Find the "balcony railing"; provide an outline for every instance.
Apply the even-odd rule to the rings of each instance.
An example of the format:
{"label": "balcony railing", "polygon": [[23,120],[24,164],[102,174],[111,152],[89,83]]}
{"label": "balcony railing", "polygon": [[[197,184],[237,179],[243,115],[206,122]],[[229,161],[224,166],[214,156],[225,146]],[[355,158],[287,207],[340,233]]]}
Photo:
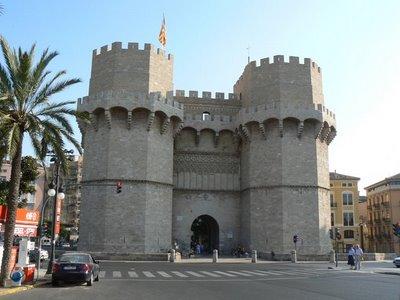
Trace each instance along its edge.
{"label": "balcony railing", "polygon": [[373,205],[375,209],[379,209],[380,208],[380,204],[378,203],[374,203]]}
{"label": "balcony railing", "polygon": [[391,224],[392,223],[390,218],[385,217],[384,219],[383,217],[383,221],[387,224]]}
{"label": "balcony railing", "polygon": [[382,201],[382,205],[385,207],[390,207],[390,203],[387,201],[383,202]]}

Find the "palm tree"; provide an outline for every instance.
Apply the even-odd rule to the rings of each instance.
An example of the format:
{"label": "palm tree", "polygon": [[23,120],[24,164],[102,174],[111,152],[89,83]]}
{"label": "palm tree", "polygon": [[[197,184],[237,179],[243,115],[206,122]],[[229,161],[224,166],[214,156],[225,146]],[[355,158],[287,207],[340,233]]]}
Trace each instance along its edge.
{"label": "palm tree", "polygon": [[50,102],[50,98],[70,86],[79,82],[77,78],[65,80],[60,80],[67,72],[61,71],[52,76],[51,72],[47,70],[47,66],[59,53],[51,52],[47,49],[43,52],[38,62],[34,63],[35,44],[27,51],[23,51],[20,47],[17,51],[11,49],[5,39],[0,36],[0,44],[4,60],[4,65],[0,65],[0,129],[6,133],[5,140],[8,156],[12,159],[11,184],[6,200],[8,208],[7,213],[7,221],[4,234],[4,248],[0,278],[0,282],[4,285],[4,281],[8,276],[8,268],[13,240],[17,205],[19,192],[21,166],[22,148],[24,137],[28,136],[36,153],[41,158],[50,147],[57,154],[61,162],[67,163],[64,151],[64,139],[70,142],[81,152],[80,144],[75,140],[70,122],[66,117],[71,116],[86,119],[82,114],[68,107],[75,101],[70,101],[54,103]]}

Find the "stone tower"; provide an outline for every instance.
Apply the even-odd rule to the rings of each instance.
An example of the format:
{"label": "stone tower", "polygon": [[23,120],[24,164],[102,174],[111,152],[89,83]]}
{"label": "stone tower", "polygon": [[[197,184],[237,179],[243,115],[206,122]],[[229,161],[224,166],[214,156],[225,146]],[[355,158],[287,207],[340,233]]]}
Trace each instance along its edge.
{"label": "stone tower", "polygon": [[[328,146],[336,134],[335,115],[325,107],[322,86],[321,69],[308,58],[301,62],[298,57],[289,57],[288,61],[278,54],[270,63],[268,58],[248,63],[230,94],[205,92],[177,90],[173,96],[173,57],[147,43],[141,50],[136,43],[129,43],[126,50],[117,42],[93,52],[92,71],[88,96],[78,100],[78,110],[88,112],[91,119],[90,125],[80,124],[85,152],[84,156],[79,248],[93,252],[146,254],[166,252],[175,241],[183,252],[187,252],[197,243],[201,243],[208,252],[218,248],[222,254],[230,254],[233,248],[240,246],[267,256],[273,251],[285,258],[294,247],[293,237],[296,233],[300,238],[298,249],[299,255],[326,255],[331,248],[328,232],[330,225]],[[121,194],[116,192],[116,185],[120,180],[123,185]]]}
{"label": "stone tower", "polygon": [[[182,106],[172,98],[172,84],[173,57],[147,43],[142,50],[137,43],[129,43],[127,49],[123,49],[121,42],[114,42],[111,47],[105,46],[93,52],[92,68],[89,95],[78,101],[78,110],[89,112],[91,120],[91,125],[79,124],[83,135],[84,157],[79,248],[83,250],[114,253],[154,253],[165,252],[171,245],[173,146],[174,133],[178,130],[183,116]],[[121,193],[116,193],[116,184],[120,180],[123,185]]]}
{"label": "stone tower", "polygon": [[294,248],[293,237],[297,233],[301,238],[300,254],[327,254],[331,248],[328,233],[330,226],[328,146],[336,134],[334,117],[332,113],[325,109],[320,68],[308,58],[301,64],[298,57],[290,57],[286,63],[283,56],[275,56],[272,63],[267,59],[262,59],[258,67],[254,61],[247,65],[242,75],[235,85],[234,90],[241,100],[242,105],[237,122],[237,132],[241,137],[241,232],[242,242],[250,248],[262,252],[289,253]]}

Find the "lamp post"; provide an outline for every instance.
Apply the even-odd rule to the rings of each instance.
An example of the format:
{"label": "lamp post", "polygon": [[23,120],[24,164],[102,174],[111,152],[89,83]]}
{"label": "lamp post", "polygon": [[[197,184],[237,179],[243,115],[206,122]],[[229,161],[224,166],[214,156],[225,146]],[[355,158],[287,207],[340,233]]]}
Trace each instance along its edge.
{"label": "lamp post", "polygon": [[[52,157],[50,161],[54,162],[55,166],[56,172],[54,180],[55,188],[51,193],[54,197],[53,208],[52,224],[51,247],[50,259],[47,270],[46,274],[51,274],[54,261],[55,261],[55,248],[56,240],[58,236],[60,216],[61,205],[61,201],[65,199],[65,195],[62,188],[59,184],[60,170],[61,165],[59,160],[56,155],[52,150],[48,155]],[[64,154],[73,154],[73,150],[64,150]]]}
{"label": "lamp post", "polygon": [[364,227],[366,227],[366,224],[364,222],[360,222],[359,224],[360,228],[360,241],[361,247],[363,250],[364,251],[365,251],[364,246]]}

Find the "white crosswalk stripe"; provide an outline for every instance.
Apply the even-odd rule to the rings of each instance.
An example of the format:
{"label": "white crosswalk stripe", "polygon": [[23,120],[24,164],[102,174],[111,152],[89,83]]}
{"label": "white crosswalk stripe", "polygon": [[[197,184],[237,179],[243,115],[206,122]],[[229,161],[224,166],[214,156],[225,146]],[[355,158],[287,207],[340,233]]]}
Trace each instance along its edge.
{"label": "white crosswalk stripe", "polygon": [[173,277],[167,273],[163,271],[157,271],[157,273],[163,277],[169,278]]}
{"label": "white crosswalk stripe", "polygon": [[99,278],[105,278],[106,271],[99,271]]}
{"label": "white crosswalk stripe", "polygon": [[247,277],[252,276],[252,275],[241,272],[235,271],[228,271],[226,272],[232,273],[238,275]]}
{"label": "white crosswalk stripe", "polygon": [[217,273],[225,276],[232,277],[238,277],[235,275],[224,272],[220,271],[214,271],[214,273]]}
{"label": "white crosswalk stripe", "polygon": [[212,277],[222,277],[220,275],[212,273],[213,272],[204,271],[200,271],[201,273]]}
{"label": "white crosswalk stripe", "polygon": [[128,273],[129,277],[134,278],[138,278],[138,274],[136,272],[132,271],[128,271]]}
{"label": "white crosswalk stripe", "polygon": [[270,275],[281,275],[279,273],[270,271],[256,270],[257,272],[264,273]]}
{"label": "white crosswalk stripe", "polygon": [[184,271],[187,273],[196,277],[205,277],[205,276],[196,272],[190,271]]}
{"label": "white crosswalk stripe", "polygon": [[146,277],[153,278],[155,277],[155,275],[148,271],[144,271],[142,272]]}
{"label": "white crosswalk stripe", "polygon": [[268,276],[267,274],[263,273],[256,272],[254,271],[240,270],[240,272],[248,273],[248,274],[260,276]]}
{"label": "white crosswalk stripe", "polygon": [[121,272],[119,271],[113,271],[113,273],[112,273],[114,278],[121,278],[122,276]]}
{"label": "white crosswalk stripe", "polygon": [[176,271],[172,271],[170,272],[177,276],[183,278],[187,278],[188,276],[180,272]]}

